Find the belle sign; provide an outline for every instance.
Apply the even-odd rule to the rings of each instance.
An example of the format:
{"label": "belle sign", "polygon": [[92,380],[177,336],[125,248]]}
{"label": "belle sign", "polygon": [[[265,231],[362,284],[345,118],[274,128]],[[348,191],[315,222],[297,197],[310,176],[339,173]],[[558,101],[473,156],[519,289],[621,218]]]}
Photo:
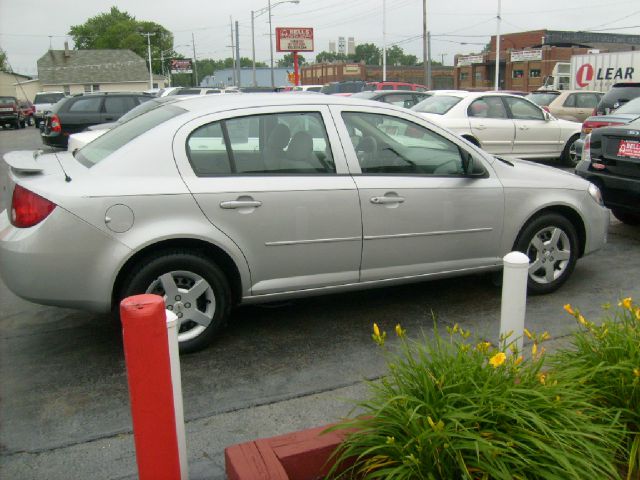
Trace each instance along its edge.
{"label": "belle sign", "polygon": [[290,52],[313,51],[314,49],[313,34],[313,28],[304,28],[276,27],[276,50],[279,52]]}
{"label": "belle sign", "polygon": [[276,27],[276,50],[279,52],[293,52],[294,64],[294,84],[299,85],[298,60],[298,52],[303,51],[314,51],[313,32],[313,28]]}

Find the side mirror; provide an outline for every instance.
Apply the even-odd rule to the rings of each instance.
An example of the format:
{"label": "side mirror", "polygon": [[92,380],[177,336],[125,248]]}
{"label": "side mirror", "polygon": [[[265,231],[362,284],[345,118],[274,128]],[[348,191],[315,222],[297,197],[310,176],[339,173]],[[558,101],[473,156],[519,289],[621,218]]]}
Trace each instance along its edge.
{"label": "side mirror", "polygon": [[475,161],[473,155],[464,149],[460,148],[459,149],[461,157],[462,165],[463,172],[465,176],[474,178],[479,177],[485,177],[487,174],[486,170],[483,167],[478,161]]}
{"label": "side mirror", "polygon": [[543,110],[544,116],[544,120],[548,122],[556,118],[551,114],[551,113],[545,110]]}

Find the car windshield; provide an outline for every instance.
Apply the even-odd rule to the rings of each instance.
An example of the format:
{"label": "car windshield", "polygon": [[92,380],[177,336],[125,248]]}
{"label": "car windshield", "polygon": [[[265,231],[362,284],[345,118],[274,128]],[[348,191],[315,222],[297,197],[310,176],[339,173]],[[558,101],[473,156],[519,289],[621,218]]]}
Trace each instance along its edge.
{"label": "car windshield", "polygon": [[0,97],[0,103],[6,104],[7,103],[16,103],[16,98],[12,97]]}
{"label": "car windshield", "polygon": [[463,99],[461,97],[444,95],[433,95],[420,102],[411,108],[412,110],[423,113],[430,113],[443,115],[449,111],[449,110]]}
{"label": "car windshield", "polygon": [[621,113],[624,114],[640,114],[640,96],[630,101],[619,108],[614,112],[617,114]]}
{"label": "car windshield", "polygon": [[65,96],[63,93],[46,93],[42,94],[36,94],[34,101],[35,104],[53,104],[57,102]]}
{"label": "car windshield", "polygon": [[561,94],[557,92],[547,92],[541,93],[535,92],[526,96],[527,99],[535,103],[540,106],[547,106],[556,98]]}
{"label": "car windshield", "polygon": [[107,132],[85,146],[76,153],[75,157],[80,163],[89,168],[95,165],[130,141],[170,119],[187,112],[183,109],[172,105],[165,105],[161,108],[157,108],[136,117],[125,124],[115,128]]}

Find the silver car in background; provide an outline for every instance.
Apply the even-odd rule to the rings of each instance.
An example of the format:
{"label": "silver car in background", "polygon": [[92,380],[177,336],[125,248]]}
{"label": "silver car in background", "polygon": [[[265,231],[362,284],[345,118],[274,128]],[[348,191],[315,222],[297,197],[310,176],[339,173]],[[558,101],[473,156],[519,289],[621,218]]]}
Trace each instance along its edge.
{"label": "silver car in background", "polygon": [[568,279],[578,258],[604,246],[609,217],[596,186],[574,175],[534,163],[496,158],[411,111],[377,102],[329,96],[288,94],[206,95],[160,106],[109,131],[74,153],[10,152],[3,157],[10,168],[11,207],[0,214],[0,275],[14,294],[37,303],[109,312],[126,296],[146,292],[160,295],[181,320],[179,339],[182,351],[192,351],[207,345],[229,318],[231,306],[499,270],[504,255],[515,248],[530,256],[529,289],[534,293],[552,292]]}

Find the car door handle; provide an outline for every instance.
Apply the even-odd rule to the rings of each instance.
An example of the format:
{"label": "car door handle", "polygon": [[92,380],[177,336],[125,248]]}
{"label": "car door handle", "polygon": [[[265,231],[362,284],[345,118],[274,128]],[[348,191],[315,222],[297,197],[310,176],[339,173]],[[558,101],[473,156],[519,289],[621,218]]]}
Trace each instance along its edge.
{"label": "car door handle", "polygon": [[487,128],[488,127],[484,124],[479,124],[474,127],[475,128],[479,130],[483,130]]}
{"label": "car door handle", "polygon": [[262,205],[262,201],[248,200],[234,200],[232,201],[224,201],[220,203],[220,207],[224,209],[229,209],[250,208],[256,208]]}
{"label": "car door handle", "polygon": [[528,130],[529,128],[529,127],[525,125],[522,125],[518,127],[521,130]]}
{"label": "car door handle", "polygon": [[404,197],[394,196],[385,196],[381,197],[372,197],[370,198],[370,202],[374,204],[385,204],[404,203],[405,200]]}

